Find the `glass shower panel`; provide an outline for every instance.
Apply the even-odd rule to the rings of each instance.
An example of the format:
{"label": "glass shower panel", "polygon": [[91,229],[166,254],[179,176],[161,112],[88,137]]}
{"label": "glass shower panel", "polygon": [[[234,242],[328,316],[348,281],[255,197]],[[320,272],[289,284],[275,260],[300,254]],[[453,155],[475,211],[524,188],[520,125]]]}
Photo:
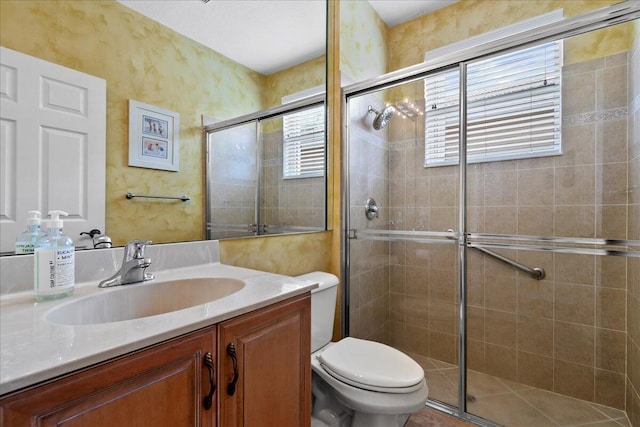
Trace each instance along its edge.
{"label": "glass shower panel", "polygon": [[[424,367],[430,391],[430,399],[457,407],[458,324],[458,248],[454,230],[458,227],[459,166],[453,165],[437,168],[425,168],[425,107],[424,84],[421,79],[391,88],[350,98],[348,102],[349,216],[348,265],[349,313],[348,332],[350,336],[380,341],[406,352]],[[457,125],[457,112],[453,112],[453,125]]]}
{"label": "glass shower panel", "polygon": [[[634,301],[632,266],[636,260],[629,251],[637,251],[637,223],[638,151],[637,147],[638,89],[638,56],[638,24],[628,23],[560,41],[560,70],[557,76],[548,68],[549,58],[545,58],[539,76],[529,72],[526,103],[558,84],[562,100],[547,100],[532,107],[532,115],[542,108],[548,112],[547,130],[527,133],[531,157],[477,162],[468,152],[467,193],[468,268],[467,411],[503,425],[563,425],[604,421],[603,412],[623,420],[625,401],[633,400],[625,360],[633,367],[639,365],[636,341],[630,335],[629,322],[638,321],[637,314],[628,313],[627,300]],[[495,100],[478,107],[470,95],[468,108],[469,148],[473,144],[472,129],[482,121],[487,141],[502,131],[496,124],[508,128],[510,140],[518,141],[521,135],[511,111],[494,113]],[[534,147],[545,138],[561,145],[561,152],[539,154]],[[568,408],[575,408],[580,418],[570,418]],[[553,122],[553,114],[560,114],[560,121]],[[475,65],[469,63],[469,80]],[[514,91],[507,95],[513,103]]]}
{"label": "glass shower panel", "polygon": [[257,165],[258,158],[257,121],[221,130],[208,134],[207,141],[208,154],[207,181],[208,200],[207,213],[207,233],[209,239],[216,239],[256,235],[257,230],[250,225],[256,223],[256,203],[257,191],[259,183]]}
{"label": "glass shower panel", "polygon": [[325,176],[324,106],[315,106],[291,114],[262,120],[260,124],[260,139],[261,143],[260,170],[261,176],[258,219],[261,234],[276,234],[296,232],[319,231],[324,229],[325,207]]}

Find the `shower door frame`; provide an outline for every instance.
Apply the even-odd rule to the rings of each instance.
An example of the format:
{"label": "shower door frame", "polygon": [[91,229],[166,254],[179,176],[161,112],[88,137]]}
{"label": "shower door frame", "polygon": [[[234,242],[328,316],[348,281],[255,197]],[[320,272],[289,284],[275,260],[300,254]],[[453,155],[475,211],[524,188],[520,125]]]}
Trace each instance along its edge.
{"label": "shower door frame", "polygon": [[[466,404],[467,386],[466,322],[467,318],[467,248],[477,247],[519,249],[549,250],[549,247],[537,247],[508,242],[505,236],[467,232],[467,176],[466,135],[467,125],[466,72],[467,64],[485,57],[528,47],[550,41],[567,38],[631,21],[640,18],[640,4],[628,0],[623,2],[498,40],[478,46],[470,47],[409,67],[365,81],[344,87],[342,100],[343,122],[342,169],[342,224],[343,290],[341,294],[341,337],[349,336],[350,240],[355,238],[350,227],[351,222],[350,213],[349,140],[348,124],[350,119],[348,105],[349,98],[372,93],[424,79],[428,75],[447,69],[458,68],[460,73],[459,146],[459,204],[458,231],[454,233],[420,232],[420,241],[442,243],[442,238],[456,240],[458,247],[458,269],[457,280],[459,296],[458,307],[458,403],[457,407],[429,400],[428,406],[483,426],[498,426],[490,421],[467,412]],[[617,244],[624,245],[638,245],[640,242],[619,240],[551,238],[551,240],[560,244],[574,245],[588,243],[595,245]],[[569,248],[572,252],[602,255],[625,255],[624,251],[613,251],[605,249],[583,249]],[[628,256],[640,256],[639,251],[627,251]],[[539,242],[543,237],[531,237],[531,242]],[[476,243],[473,239],[486,239],[488,243]],[[516,240],[526,240],[526,236],[515,236]]]}
{"label": "shower door frame", "polygon": [[[255,124],[256,142],[256,169],[256,186],[254,224],[248,224],[248,227],[255,226],[255,231],[249,230],[254,236],[267,235],[261,227],[260,194],[262,183],[261,160],[262,156],[261,127],[262,122],[289,114],[319,106],[324,104],[326,112],[326,91],[298,100],[285,103],[278,106],[208,125],[203,128],[203,136],[205,156],[205,218],[203,234],[207,239],[211,239],[211,232],[210,228],[212,220],[211,210],[208,202],[210,193],[210,170],[211,152],[209,138],[211,134],[244,125]],[[327,230],[327,203],[325,198],[322,230]],[[325,193],[327,188],[327,161],[325,161],[324,179]],[[327,134],[327,121],[325,117],[325,135]],[[326,141],[325,137],[325,159],[327,158]]]}

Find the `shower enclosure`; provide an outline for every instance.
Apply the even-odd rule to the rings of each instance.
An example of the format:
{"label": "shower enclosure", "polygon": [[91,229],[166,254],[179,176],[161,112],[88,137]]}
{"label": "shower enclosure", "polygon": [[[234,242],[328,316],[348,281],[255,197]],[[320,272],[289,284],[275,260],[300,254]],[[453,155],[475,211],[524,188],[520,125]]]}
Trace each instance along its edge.
{"label": "shower enclosure", "polygon": [[214,239],[325,230],[326,151],[325,144],[324,95],[319,95],[271,109],[213,124],[205,127],[207,152],[206,171],[207,186],[206,215],[206,235],[208,239]]}
{"label": "shower enclosure", "polygon": [[[640,312],[640,26],[623,10],[616,26],[602,13],[553,24],[479,48],[473,47],[411,69],[345,88],[345,214],[344,334],[380,341],[404,350],[424,367],[430,391],[429,405],[484,425],[539,426],[603,424],[639,426]],[[629,36],[628,49],[602,53],[596,48],[613,31]]]}

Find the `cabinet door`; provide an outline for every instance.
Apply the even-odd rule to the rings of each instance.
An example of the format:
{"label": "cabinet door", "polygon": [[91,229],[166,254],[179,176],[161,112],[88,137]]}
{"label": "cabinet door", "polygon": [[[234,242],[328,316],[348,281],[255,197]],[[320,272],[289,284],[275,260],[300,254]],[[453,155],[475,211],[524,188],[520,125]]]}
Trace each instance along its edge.
{"label": "cabinet door", "polygon": [[[310,357],[310,297],[306,295],[219,324],[218,337],[219,358],[219,425],[223,427],[240,426],[254,427],[259,426],[302,427],[310,425],[311,394],[310,387],[311,378]],[[228,387],[234,376],[234,362],[228,349],[230,344],[234,344],[237,371],[238,375],[233,395]]]}
{"label": "cabinet door", "polygon": [[205,330],[114,360],[32,389],[3,398],[0,402],[1,425],[9,427],[26,426],[102,427],[135,426],[155,427],[162,426],[196,426],[211,427],[215,425],[216,402],[207,410],[203,408],[203,400],[210,390],[210,372],[205,362],[205,355],[210,352],[215,364],[215,327]]}

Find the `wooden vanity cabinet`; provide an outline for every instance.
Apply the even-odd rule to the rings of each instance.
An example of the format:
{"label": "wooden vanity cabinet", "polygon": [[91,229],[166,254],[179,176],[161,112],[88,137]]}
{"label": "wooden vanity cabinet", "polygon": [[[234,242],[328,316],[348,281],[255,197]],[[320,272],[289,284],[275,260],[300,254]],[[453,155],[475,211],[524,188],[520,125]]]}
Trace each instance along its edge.
{"label": "wooden vanity cabinet", "polygon": [[203,399],[209,392],[209,369],[205,364],[206,353],[210,353],[215,365],[216,327],[206,329],[130,354],[4,398],[0,402],[0,423],[3,427],[42,426],[87,427],[123,427],[194,426],[215,427],[216,413],[215,397],[210,410],[203,409]]}
{"label": "wooden vanity cabinet", "polygon": [[219,427],[260,426],[301,427],[310,426],[311,396],[310,338],[310,299],[309,294],[220,323],[218,330],[218,371]]}
{"label": "wooden vanity cabinet", "polygon": [[[0,427],[45,426],[86,427],[170,427],[257,426],[302,427],[310,425],[311,394],[310,343],[310,299],[308,295],[295,297],[192,333],[112,360],[0,399]],[[210,373],[207,360],[211,360],[214,370],[213,379],[217,386],[210,409],[205,409],[204,400],[211,390]],[[234,375],[234,363],[227,348],[232,342],[235,348],[237,378],[234,393],[230,395],[228,386]]]}

